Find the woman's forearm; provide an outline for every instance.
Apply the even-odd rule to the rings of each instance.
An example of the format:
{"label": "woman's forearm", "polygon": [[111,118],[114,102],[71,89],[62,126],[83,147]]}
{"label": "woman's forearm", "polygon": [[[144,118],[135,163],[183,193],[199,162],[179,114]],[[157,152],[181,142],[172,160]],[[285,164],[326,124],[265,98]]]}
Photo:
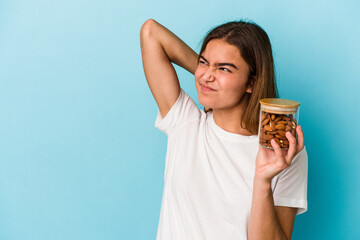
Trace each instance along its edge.
{"label": "woman's forearm", "polygon": [[282,229],[280,225],[276,214],[272,192],[270,182],[265,182],[258,180],[255,177],[253,189],[252,205],[249,225],[248,234],[248,240],[261,240],[265,239],[288,240]]}
{"label": "woman's forearm", "polygon": [[170,61],[182,67],[191,73],[194,74],[197,67],[198,61],[198,54],[194,51],[185,43],[178,37],[173,33],[159,23],[152,19],[149,19],[144,25],[145,30],[150,37],[156,39],[161,45],[164,50]]}

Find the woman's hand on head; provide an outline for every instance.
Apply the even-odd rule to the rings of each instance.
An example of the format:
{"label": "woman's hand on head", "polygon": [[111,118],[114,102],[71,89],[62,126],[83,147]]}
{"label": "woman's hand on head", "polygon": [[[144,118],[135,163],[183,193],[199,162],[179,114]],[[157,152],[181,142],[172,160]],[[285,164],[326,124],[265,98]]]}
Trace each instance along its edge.
{"label": "woman's hand on head", "polygon": [[274,139],[271,140],[271,144],[274,150],[265,148],[260,146],[259,145],[259,149],[256,160],[256,165],[255,178],[258,180],[269,183],[271,182],[272,178],[285,169],[290,166],[293,159],[304,147],[304,134],[299,124],[296,128],[297,135],[297,139],[289,132],[286,133],[286,136],[289,142],[289,149],[281,149]]}

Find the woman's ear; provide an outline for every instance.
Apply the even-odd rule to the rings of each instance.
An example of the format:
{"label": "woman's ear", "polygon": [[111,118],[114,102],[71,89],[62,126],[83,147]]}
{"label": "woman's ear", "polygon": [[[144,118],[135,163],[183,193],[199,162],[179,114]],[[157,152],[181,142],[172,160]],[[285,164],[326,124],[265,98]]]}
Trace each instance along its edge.
{"label": "woman's ear", "polygon": [[248,86],[246,90],[247,93],[252,93],[254,85],[256,79],[254,75],[253,77],[250,77],[248,82]]}

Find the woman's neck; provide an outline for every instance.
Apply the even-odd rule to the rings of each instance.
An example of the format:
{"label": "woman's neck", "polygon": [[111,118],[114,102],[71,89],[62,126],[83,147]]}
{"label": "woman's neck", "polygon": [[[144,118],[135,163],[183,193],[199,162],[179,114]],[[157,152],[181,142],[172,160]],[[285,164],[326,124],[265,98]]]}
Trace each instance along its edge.
{"label": "woman's neck", "polygon": [[251,133],[246,129],[241,126],[241,120],[245,110],[247,102],[246,99],[242,99],[246,101],[241,101],[241,104],[234,108],[230,109],[213,109],[213,117],[216,124],[224,130],[229,132],[247,136],[249,136],[254,135]]}

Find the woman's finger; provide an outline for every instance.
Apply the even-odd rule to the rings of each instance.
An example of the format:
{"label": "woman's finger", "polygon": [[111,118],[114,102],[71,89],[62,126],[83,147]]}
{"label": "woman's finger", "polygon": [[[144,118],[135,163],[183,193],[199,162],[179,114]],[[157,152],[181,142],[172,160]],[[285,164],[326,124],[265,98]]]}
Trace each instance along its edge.
{"label": "woman's finger", "polygon": [[281,149],[279,145],[278,145],[274,139],[272,139],[271,142],[271,144],[275,152],[275,154],[277,157],[276,166],[280,168],[281,170],[286,168],[288,166],[287,162],[286,162]]}
{"label": "woman's finger", "polygon": [[290,165],[292,160],[296,153],[297,147],[296,138],[288,131],[287,133],[286,131],[286,136],[289,142],[289,147],[288,152],[286,158],[288,164]]}
{"label": "woman's finger", "polygon": [[304,134],[300,125],[298,125],[296,129],[297,137],[297,153],[301,151],[304,147]]}

